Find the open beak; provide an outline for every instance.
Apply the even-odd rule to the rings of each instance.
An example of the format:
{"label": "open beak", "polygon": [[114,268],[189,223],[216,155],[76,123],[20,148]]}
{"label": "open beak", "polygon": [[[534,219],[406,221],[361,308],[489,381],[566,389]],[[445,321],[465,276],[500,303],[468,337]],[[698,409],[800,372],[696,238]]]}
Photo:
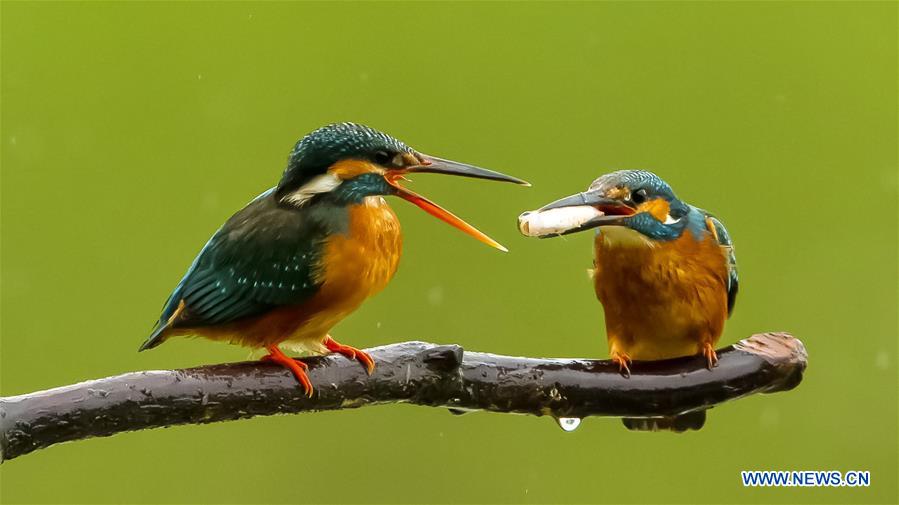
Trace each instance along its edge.
{"label": "open beak", "polygon": [[412,173],[434,173],[476,178],[513,183],[526,186],[531,186],[526,181],[497,172],[466,164],[425,155],[418,154],[419,164],[389,171],[384,175],[387,181],[395,190],[396,195],[412,203],[431,215],[445,222],[484,243],[504,252],[509,251],[505,247],[452,213],[424,197],[400,185],[400,181],[404,180],[404,175]]}
{"label": "open beak", "polygon": [[623,201],[605,197],[597,192],[586,191],[557,200],[534,211],[525,212],[519,216],[519,228],[522,234],[534,237],[545,238],[574,233],[601,226],[622,226],[626,225],[627,218],[636,212],[634,208]]}

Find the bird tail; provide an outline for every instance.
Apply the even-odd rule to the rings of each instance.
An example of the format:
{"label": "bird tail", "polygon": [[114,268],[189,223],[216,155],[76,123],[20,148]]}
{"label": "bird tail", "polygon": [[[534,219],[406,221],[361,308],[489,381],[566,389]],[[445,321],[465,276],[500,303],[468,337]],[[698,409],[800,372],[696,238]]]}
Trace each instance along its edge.
{"label": "bird tail", "polygon": [[634,431],[670,431],[679,433],[690,430],[698,430],[702,428],[706,419],[706,410],[701,410],[680,415],[672,416],[653,417],[637,418],[622,418],[622,422],[627,429]]}
{"label": "bird tail", "polygon": [[168,336],[168,331],[181,315],[184,309],[184,304],[181,298],[181,292],[185,282],[183,278],[182,280],[166,301],[159,319],[156,325],[150,335],[140,347],[138,352],[153,348],[164,342]]}
{"label": "bird tail", "polygon": [[165,340],[165,332],[168,328],[168,325],[159,323],[149,336],[140,347],[137,352],[139,352],[156,347]]}

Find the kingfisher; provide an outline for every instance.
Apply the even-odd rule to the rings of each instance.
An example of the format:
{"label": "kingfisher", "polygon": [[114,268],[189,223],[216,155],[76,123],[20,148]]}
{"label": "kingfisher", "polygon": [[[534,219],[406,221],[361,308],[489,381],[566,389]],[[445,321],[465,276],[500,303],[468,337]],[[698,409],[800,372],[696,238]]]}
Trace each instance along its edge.
{"label": "kingfisher", "polygon": [[337,123],[317,129],[296,142],[277,186],[259,195],[225,222],[206,243],[164,305],[155,328],[139,350],[154,348],[172,336],[199,336],[268,351],[263,359],[283,365],[291,371],[308,397],[315,391],[306,373],[308,365],[285,354],[280,346],[320,354],[337,353],[360,362],[370,375],[376,366],[369,353],[337,342],[329,334],[332,328],[370,297],[383,289],[393,276],[400,260],[402,240],[399,220],[383,196],[398,196],[493,248],[506,251],[503,246],[442,207],[401,185],[409,173],[435,173],[530,185],[523,180],[483,168],[422,154],[393,137],[358,123]]}
{"label": "kingfisher", "polygon": [[655,173],[642,170],[622,170],[603,175],[595,180],[586,191],[554,201],[533,212],[525,212],[519,218],[519,229],[525,235],[545,238],[594,229],[592,278],[596,295],[604,310],[609,355],[624,376],[629,377],[631,360],[657,360],[701,354],[710,370],[718,364],[715,346],[721,337],[725,322],[732,312],[738,290],[738,276],[733,244],[724,224],[709,212],[678,199],[671,187]]}

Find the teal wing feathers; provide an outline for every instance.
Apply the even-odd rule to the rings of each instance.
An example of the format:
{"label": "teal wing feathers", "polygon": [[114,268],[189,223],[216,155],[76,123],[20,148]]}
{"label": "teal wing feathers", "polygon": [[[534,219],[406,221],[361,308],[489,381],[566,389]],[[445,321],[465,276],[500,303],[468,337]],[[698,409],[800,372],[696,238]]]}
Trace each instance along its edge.
{"label": "teal wing feathers", "polygon": [[[331,227],[314,212],[280,206],[270,191],[258,197],[228,220],[213,236],[201,251],[180,283],[169,297],[154,331],[140,349],[150,348],[161,343],[160,334],[167,328],[198,327],[222,324],[264,313],[278,306],[301,303],[315,294],[319,287],[316,276],[321,249]],[[183,308],[174,320],[172,317],[183,302]]]}
{"label": "teal wing feathers", "polygon": [[719,244],[722,248],[727,260],[728,274],[728,316],[732,313],[739,287],[739,282],[737,265],[733,242],[726,228],[723,223],[711,214],[707,215],[715,229]]}

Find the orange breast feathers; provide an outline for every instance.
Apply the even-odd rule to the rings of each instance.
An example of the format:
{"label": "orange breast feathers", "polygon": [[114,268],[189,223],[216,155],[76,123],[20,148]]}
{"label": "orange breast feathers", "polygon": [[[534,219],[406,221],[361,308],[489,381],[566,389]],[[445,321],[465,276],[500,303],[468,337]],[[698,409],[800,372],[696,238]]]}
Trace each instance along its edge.
{"label": "orange breast feathers", "polygon": [[292,343],[302,343],[306,341],[321,341],[336,324],[355,310],[369,297],[379,292],[389,283],[396,271],[401,254],[402,240],[399,222],[395,214],[381,196],[368,197],[360,204],[349,207],[349,221],[347,233],[332,235],[325,244],[318,280],[322,283],[319,291],[301,307],[298,313],[303,323],[286,339]]}
{"label": "orange breast feathers", "polygon": [[354,310],[367,298],[381,291],[388,283],[396,272],[401,254],[402,238],[399,220],[393,211],[382,197],[374,196],[365,198],[364,203],[349,207],[349,225],[347,234],[336,234],[328,239],[322,261],[319,279],[323,284],[315,298],[332,310]]}
{"label": "orange breast feathers", "polygon": [[653,360],[698,354],[705,343],[715,344],[720,338],[727,315],[727,263],[721,247],[710,233],[698,241],[688,230],[680,238],[669,241],[652,241],[635,231],[624,227],[605,227],[595,240],[594,283],[596,294],[604,309],[610,352],[624,353],[633,359]]}

